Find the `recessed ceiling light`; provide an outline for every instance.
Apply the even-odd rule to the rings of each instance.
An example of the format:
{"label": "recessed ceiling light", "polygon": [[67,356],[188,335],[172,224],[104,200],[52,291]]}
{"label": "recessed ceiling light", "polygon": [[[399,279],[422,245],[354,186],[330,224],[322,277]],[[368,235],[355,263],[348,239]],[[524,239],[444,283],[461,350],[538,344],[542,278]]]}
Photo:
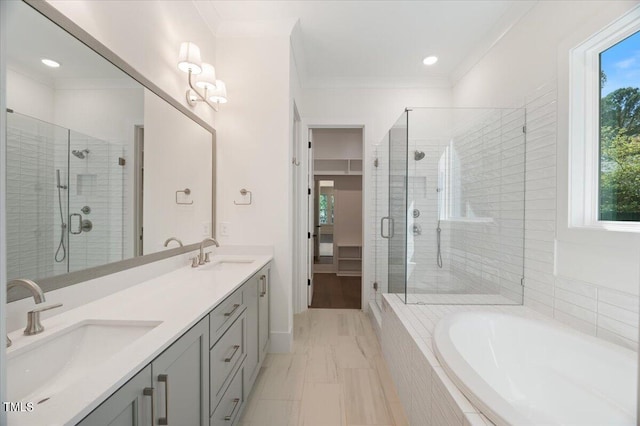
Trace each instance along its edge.
{"label": "recessed ceiling light", "polygon": [[60,67],[60,63],[57,62],[53,60],[44,58],[46,59],[42,59],[41,62],[45,65],[52,68],[56,68]]}
{"label": "recessed ceiling light", "polygon": [[435,64],[438,60],[438,57],[434,56],[428,56],[423,60],[423,64],[427,65],[431,65]]}

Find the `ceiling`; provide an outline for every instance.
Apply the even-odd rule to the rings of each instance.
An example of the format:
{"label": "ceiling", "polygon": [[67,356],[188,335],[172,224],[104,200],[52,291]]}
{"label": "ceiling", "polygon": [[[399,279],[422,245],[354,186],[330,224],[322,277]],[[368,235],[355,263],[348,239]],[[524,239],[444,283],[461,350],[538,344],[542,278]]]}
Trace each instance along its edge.
{"label": "ceiling", "polygon": [[[11,1],[7,3],[7,66],[12,70],[27,76],[51,87],[59,87],[73,85],[90,80],[92,84],[98,84],[121,87],[141,87],[129,76],[23,2]],[[40,63],[43,58],[55,60],[62,65],[58,68],[50,68]]]}
{"label": "ceiling", "polygon": [[[247,26],[248,21],[261,22],[272,21],[284,26],[286,22],[298,22],[293,45],[297,63],[304,87],[412,87],[449,86],[468,70],[535,2],[531,1],[490,1],[482,0],[460,1],[247,1],[210,1],[195,0],[196,4],[204,19],[217,34],[224,36]],[[426,55],[436,55],[440,58],[437,64],[430,67],[421,64]]]}

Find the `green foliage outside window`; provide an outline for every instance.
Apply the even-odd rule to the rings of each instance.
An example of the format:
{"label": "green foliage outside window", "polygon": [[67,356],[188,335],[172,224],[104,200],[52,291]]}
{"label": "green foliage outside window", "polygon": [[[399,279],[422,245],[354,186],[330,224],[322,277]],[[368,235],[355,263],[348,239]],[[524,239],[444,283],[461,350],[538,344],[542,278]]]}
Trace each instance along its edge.
{"label": "green foliage outside window", "polygon": [[[631,83],[635,87],[621,87],[601,97],[600,108],[600,160],[599,219],[607,221],[640,221],[640,88],[640,72],[632,74],[628,71],[625,75],[638,75],[634,81],[627,79],[625,84]],[[612,79],[606,72],[619,73],[616,67],[620,68],[624,65],[631,66],[631,72],[640,70],[640,63],[635,64],[640,54],[637,48],[640,43],[640,32],[621,42],[618,48],[618,56],[626,41],[631,40],[633,48],[625,51],[626,56],[607,62],[607,69],[602,69],[606,51],[601,54],[601,70],[600,75],[601,91]],[[621,80],[617,73],[613,79]]]}

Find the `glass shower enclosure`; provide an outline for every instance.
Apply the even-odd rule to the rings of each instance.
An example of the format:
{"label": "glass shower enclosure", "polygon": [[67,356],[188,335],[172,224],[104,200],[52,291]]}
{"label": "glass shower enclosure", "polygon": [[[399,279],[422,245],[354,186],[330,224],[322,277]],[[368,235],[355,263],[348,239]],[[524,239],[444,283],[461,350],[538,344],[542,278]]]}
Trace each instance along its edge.
{"label": "glass shower enclosure", "polygon": [[376,149],[374,176],[376,213],[375,262],[376,302],[380,305],[382,293],[394,293],[406,303],[433,304],[522,304],[524,267],[525,187],[526,130],[524,109],[446,108],[414,108],[405,110]]}
{"label": "glass shower enclosure", "polygon": [[124,241],[124,190],[123,145],[102,140],[9,110],[7,116],[7,275],[8,279],[23,277],[38,279],[53,276],[123,259]]}

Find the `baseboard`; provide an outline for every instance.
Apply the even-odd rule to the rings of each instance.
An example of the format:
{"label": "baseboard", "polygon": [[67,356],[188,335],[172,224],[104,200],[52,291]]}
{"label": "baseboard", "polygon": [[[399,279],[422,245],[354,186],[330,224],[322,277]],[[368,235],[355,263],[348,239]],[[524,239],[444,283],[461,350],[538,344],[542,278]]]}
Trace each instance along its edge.
{"label": "baseboard", "polygon": [[293,334],[291,330],[287,332],[270,332],[270,338],[269,353],[288,353],[292,352],[293,346]]}

